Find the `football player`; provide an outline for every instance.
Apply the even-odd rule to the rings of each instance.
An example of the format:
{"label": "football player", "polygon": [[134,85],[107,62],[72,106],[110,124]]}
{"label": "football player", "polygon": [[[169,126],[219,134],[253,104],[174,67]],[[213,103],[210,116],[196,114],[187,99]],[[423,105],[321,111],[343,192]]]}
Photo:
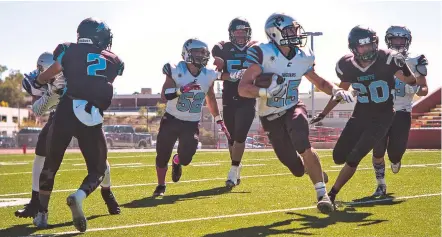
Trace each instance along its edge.
{"label": "football player", "polygon": [[182,50],[182,60],[177,65],[165,64],[163,68],[163,73],[166,77],[162,90],[162,97],[167,100],[166,109],[161,121],[157,141],[156,150],[157,154],[156,159],[156,168],[158,181],[158,185],[154,191],[153,196],[163,196],[166,189],[165,177],[167,172],[167,166],[171,156],[175,142],[179,139],[178,152],[173,156],[172,163],[172,178],[173,182],[178,182],[182,174],[182,165],[186,166],[190,163],[197,148],[199,136],[199,122],[201,118],[202,110],[205,100],[207,100],[207,105],[216,122],[226,134],[227,138],[229,135],[223,121],[220,116],[214,91],[213,86],[215,79],[221,78],[221,73],[210,69],[206,68],[210,55],[207,44],[197,39],[189,39],[184,44]]}
{"label": "football player", "polygon": [[336,72],[341,81],[340,85],[343,89],[347,90],[351,85],[354,90],[358,91],[357,102],[351,118],[349,119],[338,140],[333,151],[333,159],[336,164],[345,164],[340,172],[334,185],[329,193],[330,199],[334,202],[336,196],[341,189],[354,174],[359,163],[387,133],[393,120],[395,113],[393,107],[393,103],[395,83],[395,77],[408,84],[413,85],[420,82],[416,78],[405,61],[405,57],[400,53],[390,50],[382,50],[378,49],[378,38],[375,31],[370,28],[361,26],[356,26],[350,32],[348,38],[349,49],[352,53],[346,55],[339,60],[336,65]]}
{"label": "football player", "polygon": [[[317,75],[314,69],[314,62],[315,58],[312,51],[305,46],[307,37],[300,23],[293,17],[283,13],[274,13],[267,20],[265,24],[265,32],[270,42],[248,48],[247,59],[250,64],[246,70],[239,84],[239,96],[251,98],[259,98],[258,112],[263,126],[273,146],[275,152],[280,161],[296,176],[301,177],[307,169],[317,194],[317,207],[323,213],[329,213],[334,210],[332,204],[327,194],[321,165],[318,155],[311,146],[309,139],[309,130],[306,107],[298,98],[298,88],[303,75],[320,89],[328,94],[332,94],[349,102],[352,100],[351,94]],[[254,85],[254,81],[263,73],[273,73],[283,77],[283,81],[280,85],[275,78],[268,88],[260,88]]]}
{"label": "football player", "polygon": [[213,47],[212,54],[215,59],[215,64],[218,70],[223,72],[222,76],[223,84],[223,91],[222,95],[223,107],[223,116],[227,129],[231,136],[228,140],[228,144],[231,161],[231,167],[227,177],[226,186],[232,187],[240,183],[241,160],[245,149],[245,141],[250,128],[255,116],[255,109],[256,99],[242,97],[238,95],[238,86],[239,82],[235,74],[240,70],[247,68],[248,61],[246,61],[247,49],[257,42],[251,40],[252,30],[248,21],[243,18],[235,18],[230,22],[228,30],[230,42],[220,42]]}
{"label": "football player", "polygon": [[[23,87],[28,93],[30,95],[38,98],[32,105],[32,112],[38,116],[43,115],[46,111],[51,111],[49,117],[48,121],[43,128],[39,135],[35,151],[35,155],[32,172],[32,194],[30,202],[24,206],[24,208],[16,211],[15,215],[20,218],[33,217],[38,213],[39,201],[38,197],[39,193],[39,179],[45,161],[46,153],[46,140],[49,129],[52,123],[55,110],[65,85],[65,79],[62,73],[56,75],[53,81],[38,89],[32,87],[33,83],[32,80],[33,76],[26,75],[22,82]],[[101,192],[103,199],[107,205],[110,214],[120,214],[120,209],[110,188],[111,184],[110,175],[110,167],[108,161],[106,164],[107,167],[103,181],[101,184]],[[37,71],[31,72],[31,74],[42,72],[54,63],[53,57],[52,53],[46,52],[40,55],[37,61]]]}
{"label": "football player", "polygon": [[109,27],[103,21],[93,18],[87,18],[80,23],[77,29],[77,43],[64,43],[57,46],[53,53],[55,62],[46,70],[40,74],[34,84],[37,88],[48,83],[53,77],[62,72],[66,79],[67,84],[58,104],[48,133],[47,146],[47,157],[40,178],[40,191],[39,195],[40,209],[34,221],[35,225],[43,228],[47,226],[48,208],[49,199],[53,188],[55,176],[62,161],[65,151],[74,135],[77,139],[81,150],[86,162],[88,173],[79,189],[67,197],[67,203],[71,210],[74,225],[81,233],[87,230],[87,222],[82,209],[82,204],[85,198],[91,194],[101,183],[106,172],[107,149],[104,134],[102,130],[103,112],[110,106],[113,95],[113,82],[118,75],[122,75],[124,68],[124,64],[115,54],[110,51],[113,36]]}
{"label": "football player", "polygon": [[386,195],[385,168],[384,156],[386,151],[388,151],[388,156],[391,163],[391,169],[394,174],[398,173],[401,166],[401,160],[406,150],[409,132],[411,127],[411,117],[412,101],[415,94],[419,96],[425,96],[429,93],[426,81],[427,69],[428,62],[426,58],[423,54],[411,55],[408,50],[412,40],[411,31],[407,28],[403,26],[390,26],[386,32],[385,41],[389,49],[394,49],[405,56],[407,64],[419,81],[421,86],[416,85],[412,86],[407,84],[396,78],[395,83],[395,89],[394,108],[396,112],[391,126],[387,134],[373,149],[373,165],[375,172],[377,183],[377,187],[373,196],[381,196]]}

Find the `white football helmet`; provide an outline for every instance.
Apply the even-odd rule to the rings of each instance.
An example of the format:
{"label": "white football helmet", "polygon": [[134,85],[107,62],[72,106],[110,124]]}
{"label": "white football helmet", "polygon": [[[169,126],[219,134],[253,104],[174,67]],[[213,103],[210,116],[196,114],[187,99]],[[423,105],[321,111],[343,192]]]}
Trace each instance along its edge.
{"label": "white football helmet", "polygon": [[299,47],[304,47],[307,41],[307,34],[305,33],[303,28],[296,19],[286,14],[282,13],[273,13],[267,20],[265,24],[265,31],[267,36],[270,41],[280,46]]}
{"label": "white football helmet", "polygon": [[200,68],[205,67],[207,64],[210,58],[210,52],[207,44],[200,40],[195,38],[194,38],[187,40],[184,44],[182,50],[182,56],[184,61],[190,63],[191,63]]}

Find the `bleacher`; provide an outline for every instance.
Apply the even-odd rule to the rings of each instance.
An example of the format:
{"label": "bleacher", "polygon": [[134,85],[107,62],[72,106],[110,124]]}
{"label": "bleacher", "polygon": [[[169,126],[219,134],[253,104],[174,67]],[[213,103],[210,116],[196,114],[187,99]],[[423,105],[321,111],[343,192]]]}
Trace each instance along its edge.
{"label": "bleacher", "polygon": [[442,105],[440,104],[439,104],[435,106],[437,107],[431,108],[429,112],[426,112],[421,115],[417,115],[419,116],[417,118],[412,120],[412,128],[441,128]]}

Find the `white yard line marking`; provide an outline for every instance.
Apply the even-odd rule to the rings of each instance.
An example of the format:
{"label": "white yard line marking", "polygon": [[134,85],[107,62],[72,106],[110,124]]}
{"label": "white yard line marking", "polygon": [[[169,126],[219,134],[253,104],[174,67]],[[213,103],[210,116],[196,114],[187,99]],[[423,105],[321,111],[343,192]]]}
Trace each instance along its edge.
{"label": "white yard line marking", "polygon": [[[88,229],[87,232],[93,232],[113,230],[124,229],[128,229],[141,227],[162,225],[180,223],[202,221],[221,219],[250,216],[259,215],[277,213],[295,211],[311,209],[318,208],[315,206],[307,206],[305,207],[299,207],[284,209],[280,209],[264,211],[252,212],[235,214],[215,216],[197,218],[183,219],[174,220],[158,222],[145,223],[132,225],[116,226],[112,227],[96,228]],[[372,203],[376,203],[389,201],[394,200],[404,200],[409,199],[429,197],[436,196],[440,196],[442,193],[435,193],[433,194],[427,194],[411,196],[407,196],[392,198],[380,199],[363,201],[357,202],[347,203],[347,205],[352,205]],[[77,231],[72,231],[68,232],[63,232],[55,233],[55,235],[59,235],[74,234],[79,232]]]}
{"label": "white yard line marking", "polygon": [[[178,183],[168,183],[168,185],[172,185],[182,183],[206,182],[211,181],[221,180],[225,180],[225,177],[221,178],[209,178],[205,179],[187,180],[183,180]],[[253,175],[245,176],[241,176],[242,179],[249,178],[272,177],[277,176],[281,176],[292,175],[292,173],[276,173],[274,174]],[[155,186],[158,184],[156,183],[144,183],[140,184],[136,184],[118,185],[113,185],[112,188],[122,188],[142,186]],[[27,192],[25,193],[16,193],[4,194],[0,194],[0,197],[5,197],[16,196],[27,195],[31,193]],[[441,165],[442,164],[421,164],[426,166],[417,166],[419,167],[414,166],[402,165],[403,168],[427,168],[427,166]],[[70,192],[78,190],[76,189],[66,189],[62,190],[55,190],[52,192]],[[330,170],[323,170],[326,172],[340,172],[340,169],[332,169]],[[369,167],[371,168],[358,168],[358,170],[372,170],[373,168]],[[114,167],[117,168],[126,168],[124,167]],[[85,170],[83,169],[78,169],[81,170]]]}
{"label": "white yard line marking", "polygon": [[27,165],[31,163],[29,162],[16,162],[10,161],[12,162],[0,162],[0,166],[7,166],[22,165]]}
{"label": "white yard line marking", "polygon": [[218,163],[203,163],[199,164],[190,164],[191,166],[198,167],[214,166],[220,166],[220,164]]}

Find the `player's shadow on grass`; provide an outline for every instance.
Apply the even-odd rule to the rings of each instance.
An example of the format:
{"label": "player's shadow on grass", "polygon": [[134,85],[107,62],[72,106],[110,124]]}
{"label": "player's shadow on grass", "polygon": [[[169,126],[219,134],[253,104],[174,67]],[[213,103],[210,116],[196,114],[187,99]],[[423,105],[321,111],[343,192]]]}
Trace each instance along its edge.
{"label": "player's shadow on grass", "polygon": [[[185,194],[173,195],[167,195],[167,190],[165,195],[161,198],[146,197],[138,200],[133,200],[132,202],[121,205],[126,208],[135,208],[152,207],[169,204],[173,204],[180,201],[209,198],[211,196],[219,195],[231,192],[231,189],[224,187],[219,187],[206,190],[202,190]],[[244,193],[251,193],[249,192],[232,192],[233,194]]]}
{"label": "player's shadow on grass", "polygon": [[225,237],[260,236],[264,236],[282,234],[288,234],[306,236],[315,235],[315,233],[307,230],[318,229],[322,229],[334,224],[343,223],[359,223],[358,226],[365,226],[382,223],[388,220],[366,219],[374,214],[369,213],[357,212],[356,213],[354,208],[346,208],[343,210],[338,210],[325,217],[289,212],[285,214],[300,216],[297,218],[292,218],[287,220],[281,221],[266,225],[243,228],[205,235],[204,237]]}
{"label": "player's shadow on grass", "polygon": [[341,204],[343,204],[350,207],[372,207],[376,206],[395,205],[400,204],[406,200],[395,200],[395,197],[392,195],[395,193],[386,193],[388,194],[382,197],[376,198],[372,196],[362,197],[364,198],[356,199],[352,200],[352,202],[344,202]]}
{"label": "player's shadow on grass", "polygon": [[[29,224],[25,224],[15,225],[5,229],[1,229],[0,231],[0,235],[1,237],[12,236],[27,236],[31,235],[40,230],[40,229],[36,228],[32,223],[32,219],[27,219],[29,220]],[[49,224],[48,229],[51,229],[63,227],[72,226],[72,230],[75,230],[75,226],[74,228],[72,221],[68,221],[70,222],[66,222],[53,225]],[[91,220],[104,216],[108,216],[106,215],[94,215],[86,218],[88,219],[86,220]],[[65,236],[76,236],[82,233],[74,233],[76,234],[62,235]],[[49,234],[47,235],[37,235],[40,236],[55,236],[50,234]]]}

